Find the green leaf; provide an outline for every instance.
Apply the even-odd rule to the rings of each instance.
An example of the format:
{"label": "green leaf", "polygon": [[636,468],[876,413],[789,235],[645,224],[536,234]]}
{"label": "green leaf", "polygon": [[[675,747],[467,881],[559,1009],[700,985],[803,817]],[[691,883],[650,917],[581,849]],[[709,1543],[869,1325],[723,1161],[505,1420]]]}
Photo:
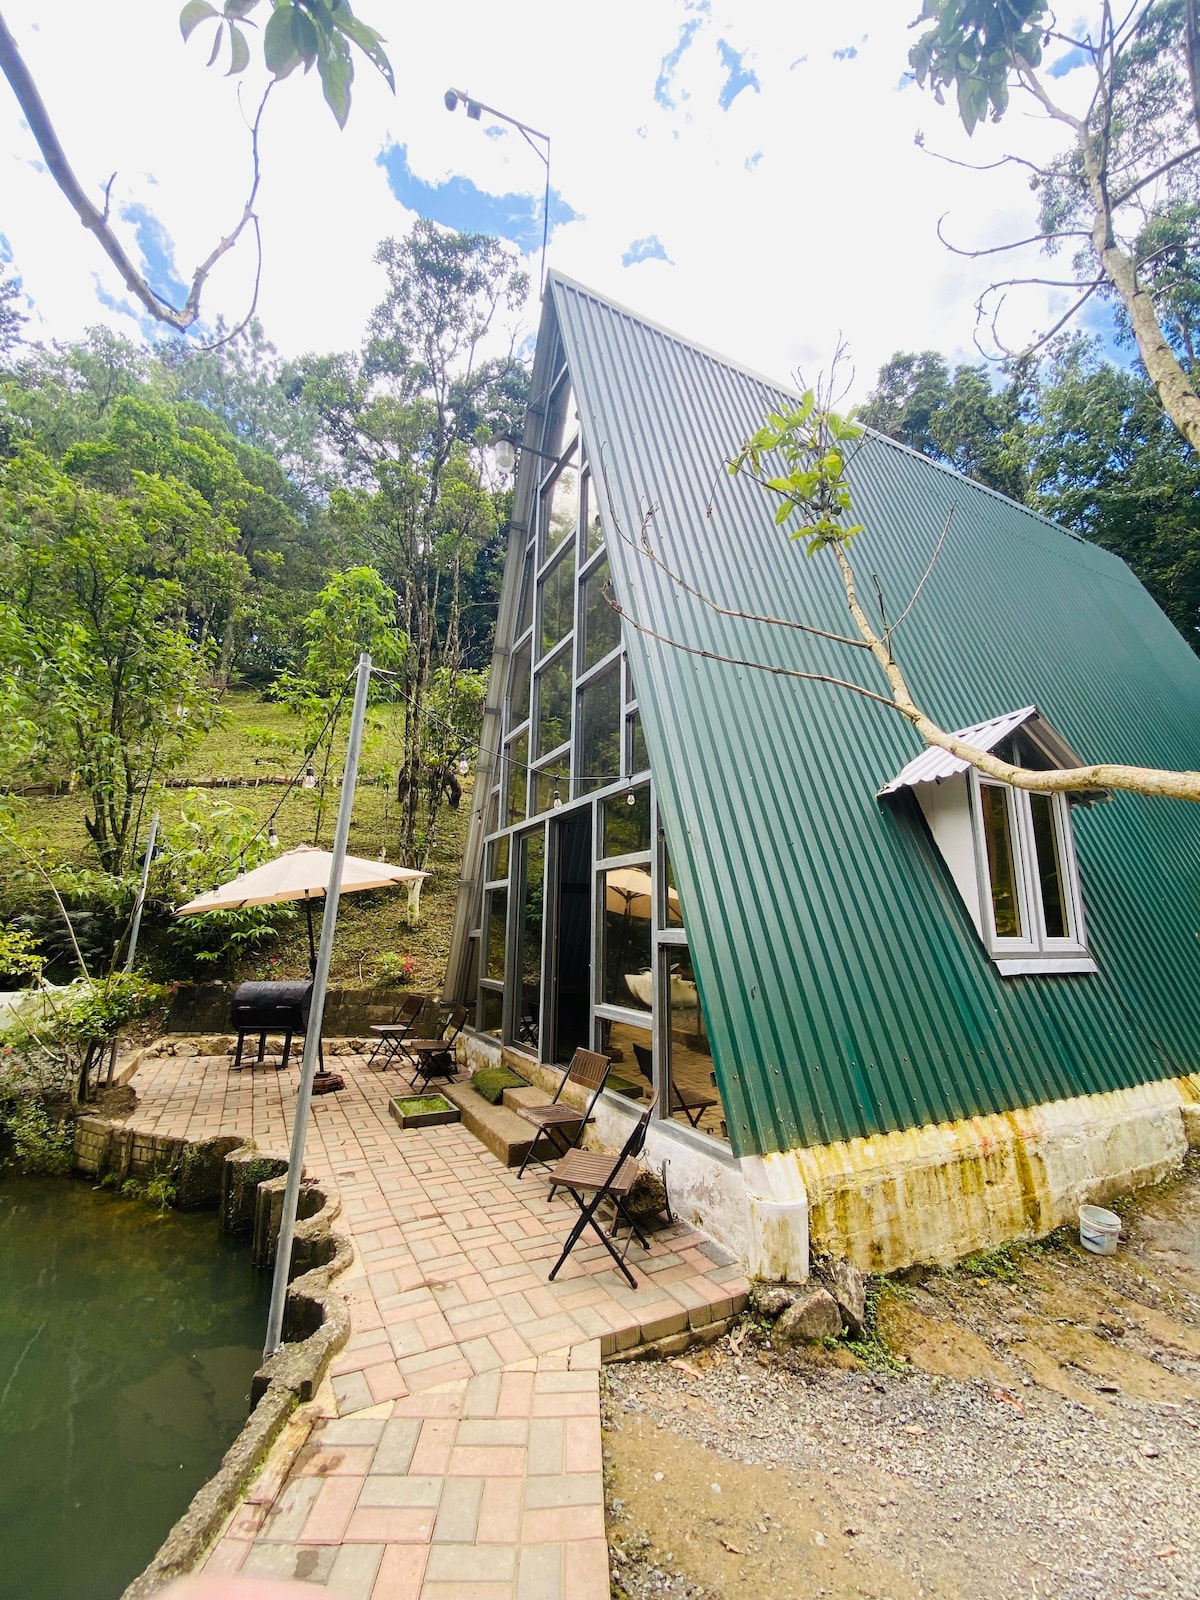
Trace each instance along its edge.
{"label": "green leaf", "polygon": [[326,51],[318,56],[318,69],[321,80],[324,97],[334,115],[339,127],[344,129],[350,108],[353,63],[343,42],[336,36],[327,41]]}
{"label": "green leaf", "polygon": [[357,45],[379,70],[394,93],[395,89],[394,73],[389,60],[382,48],[383,39],[376,30],[352,15],[347,6],[335,7],[334,25]]}
{"label": "green leaf", "polygon": [[188,0],[180,12],[179,23],[183,39],[187,41],[196,27],[202,22],[219,15],[215,7],[206,0]]}
{"label": "green leaf", "polygon": [[264,31],[264,56],[266,65],[276,78],[281,79],[289,75],[300,62],[301,57],[294,40],[292,25],[292,13],[289,7],[280,6],[274,9]]}
{"label": "green leaf", "polygon": [[223,32],[225,25],[223,22],[219,22],[215,37],[213,47],[207,65],[208,67],[212,67],[215,63],[219,55],[223,36]]}
{"label": "green leaf", "polygon": [[250,61],[250,53],[248,44],[243,34],[231,21],[229,25],[231,48],[231,63],[226,76],[238,75],[246,69]]}
{"label": "green leaf", "polygon": [[319,37],[311,18],[294,5],[291,10],[293,41],[307,72],[317,58],[319,47]]}
{"label": "green leaf", "polygon": [[783,501],[776,509],[774,519],[776,527],[782,525],[791,515],[794,509],[796,509],[790,501]]}

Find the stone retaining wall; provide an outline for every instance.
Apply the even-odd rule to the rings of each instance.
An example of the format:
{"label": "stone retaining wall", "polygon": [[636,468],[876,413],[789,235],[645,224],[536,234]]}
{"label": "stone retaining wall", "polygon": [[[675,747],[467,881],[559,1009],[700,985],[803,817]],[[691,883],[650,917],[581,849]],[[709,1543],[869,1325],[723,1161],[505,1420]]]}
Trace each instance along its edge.
{"label": "stone retaining wall", "polygon": [[[392,1023],[411,990],[378,988],[366,989],[330,988],[326,995],[323,1030],[327,1036],[352,1036],[368,1034],[372,1023]],[[181,984],[167,1011],[166,1028],[170,1034],[199,1034],[228,1033],[230,1029],[231,998],[235,985],[218,981]],[[439,1003],[434,996],[425,996],[432,1008]]]}
{"label": "stone retaining wall", "polygon": [[[284,1323],[285,1348],[262,1365],[252,1379],[250,1417],[224,1457],[216,1474],[199,1490],[147,1568],[129,1586],[121,1600],[143,1600],[195,1568],[298,1404],[311,1400],[333,1356],[345,1345],[350,1333],[349,1311],[332,1282],[352,1261],[351,1243],[332,1227],[342,1207],[333,1185],[305,1179],[301,1186]],[[102,1180],[111,1173],[119,1181],[164,1176],[175,1186],[180,1209],[217,1208],[222,1232],[253,1235],[252,1258],[256,1267],[272,1266],[276,1255],[288,1159],[264,1152],[239,1136],[222,1136],[196,1141],[150,1134],[86,1116],[75,1123],[75,1169]]]}

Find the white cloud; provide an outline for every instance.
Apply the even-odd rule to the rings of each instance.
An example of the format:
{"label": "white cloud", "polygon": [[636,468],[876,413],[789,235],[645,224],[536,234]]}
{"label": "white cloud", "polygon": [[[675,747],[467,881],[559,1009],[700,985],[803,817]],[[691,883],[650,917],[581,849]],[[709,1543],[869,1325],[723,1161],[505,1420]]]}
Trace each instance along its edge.
{"label": "white cloud", "polygon": [[[378,240],[409,225],[375,158],[388,141],[406,144],[413,171],[431,183],[459,173],[487,191],[541,194],[543,167],[520,137],[486,138],[480,125],[443,109],[442,94],[452,84],[552,134],[553,184],[583,219],[558,230],[549,263],[702,343],[777,376],[827,361],[839,333],[849,339],[862,393],[893,349],[933,347],[971,358],[972,301],[990,276],[989,264],[952,257],[935,237],[941,213],[956,240],[983,244],[1031,232],[1034,204],[1019,169],[978,176],[937,162],[913,147],[914,131],[924,127],[930,146],[967,160],[995,159],[1012,139],[1047,151],[1061,143],[1055,131],[1018,114],[966,141],[953,110],[912,89],[899,93],[916,1],[858,0],[834,9],[811,1],[743,0],[733,20],[672,0],[614,0],[600,12],[537,0],[510,9],[464,0],[452,12],[388,0],[358,0],[359,11],[386,35],[398,78],[395,101],[365,62],[358,70],[349,127],[339,134],[313,78],[292,77],[274,92],[265,123],[261,206],[266,251],[259,315],[283,353],[355,345],[383,284],[370,258]],[[204,68],[205,41],[180,42],[174,2],[125,0],[117,13],[90,0],[57,0],[51,25],[39,0],[11,0],[5,10],[82,182],[98,194],[114,168],[113,212],[144,204],[167,231],[184,278],[238,217],[249,157],[233,83]],[[137,325],[97,300],[95,278],[114,304],[129,298],[122,282],[44,172],[6,84],[0,87],[5,234],[37,308],[37,333],[68,338],[100,319],[135,333]],[[208,317],[241,315],[253,275],[251,251],[242,246],[214,272],[207,298]],[[762,90],[719,104],[729,73],[717,47],[721,39],[751,62]],[[673,108],[655,102],[655,80],[688,21],[700,23],[673,73]],[[631,240],[659,239],[673,266],[623,267]],[[1008,324],[1014,340],[1045,320],[1050,301],[1041,293]],[[248,73],[242,95],[251,107],[255,80]],[[852,41],[856,57],[833,60]]]}

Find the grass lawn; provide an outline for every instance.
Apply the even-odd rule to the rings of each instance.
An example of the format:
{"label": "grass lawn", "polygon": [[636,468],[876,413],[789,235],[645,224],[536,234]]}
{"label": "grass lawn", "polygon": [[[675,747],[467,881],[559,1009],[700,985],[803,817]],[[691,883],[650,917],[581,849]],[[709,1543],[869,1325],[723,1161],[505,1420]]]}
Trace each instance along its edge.
{"label": "grass lawn", "polygon": [[[372,959],[387,952],[410,956],[417,968],[413,987],[438,993],[444,980],[474,778],[467,777],[459,810],[441,809],[437,843],[426,868],[431,874],[422,887],[418,927],[407,926],[407,893],[401,889],[346,895],[341,900],[331,979],[338,986],[370,984]],[[291,777],[299,768],[304,742],[300,721],[283,706],[262,700],[252,691],[231,691],[225,698],[226,718],[203,739],[184,769],[173,776],[189,779]],[[380,770],[395,755],[400,729],[389,708],[372,714],[376,723],[365,742],[349,842],[351,853],[375,859],[385,846],[393,860],[399,817],[392,787]],[[321,789],[284,791],[278,784],[216,792],[261,823],[283,802],[276,821],[282,848],[312,842],[331,846],[340,790],[331,782],[322,804]],[[13,799],[19,826],[61,862],[95,867],[95,857],[82,820],[89,807],[83,795]],[[307,975],[307,940],[303,915],[298,912],[271,944],[230,972],[171,973],[176,978],[226,976],[232,978]],[[166,827],[178,818],[186,790],[173,787],[162,792],[160,804]],[[345,711],[329,772],[340,772],[348,721]],[[11,894],[5,900],[10,915],[13,903]],[[315,766],[320,779],[324,759]]]}

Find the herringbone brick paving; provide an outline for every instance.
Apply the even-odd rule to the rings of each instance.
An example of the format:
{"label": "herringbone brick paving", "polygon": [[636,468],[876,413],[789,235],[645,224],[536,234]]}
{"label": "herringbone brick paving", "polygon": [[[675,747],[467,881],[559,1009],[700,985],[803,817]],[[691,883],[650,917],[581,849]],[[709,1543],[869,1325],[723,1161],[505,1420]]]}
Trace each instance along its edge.
{"label": "herringbone brick paving", "polygon": [[[521,1181],[459,1126],[402,1132],[387,1114],[387,1099],[400,1088],[396,1073],[369,1072],[362,1056],[340,1056],[334,1064],[347,1083],[343,1092],[314,1100],[305,1170],[334,1184],[343,1202],[338,1227],[351,1238],[355,1261],[337,1283],[349,1302],[353,1332],[323,1387],[309,1440],[293,1459],[282,1442],[208,1557],[208,1569],[302,1579],[351,1600],[607,1600],[610,1582],[604,1528],[598,1374],[602,1355],[728,1316],[748,1286],[728,1254],[682,1223],[655,1232],[648,1255],[635,1246],[630,1258],[640,1286],[630,1291],[599,1244],[577,1248],[553,1284],[547,1278],[575,1211],[566,1198],[551,1202],[534,1171]],[[133,1081],[139,1100],[130,1125],[170,1136],[245,1133],[270,1153],[286,1153],[299,1069],[231,1072],[226,1057],[166,1057],[145,1060]]]}

